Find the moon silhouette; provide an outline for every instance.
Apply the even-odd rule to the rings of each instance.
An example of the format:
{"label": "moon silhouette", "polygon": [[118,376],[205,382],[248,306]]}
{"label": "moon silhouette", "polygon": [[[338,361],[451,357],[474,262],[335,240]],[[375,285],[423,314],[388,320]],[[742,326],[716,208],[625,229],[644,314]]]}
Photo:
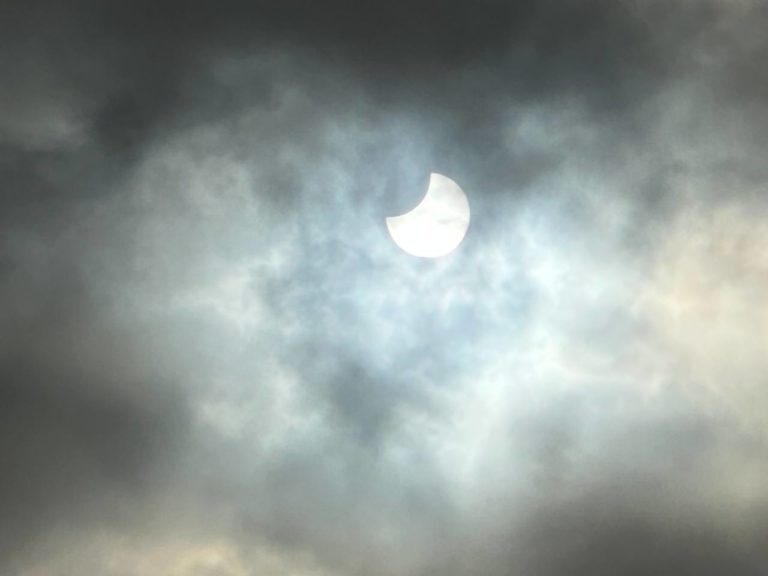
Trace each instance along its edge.
{"label": "moon silhouette", "polygon": [[386,218],[387,227],[394,242],[404,251],[414,256],[426,258],[435,258],[447,255],[459,245],[465,236],[470,222],[470,209],[468,200],[464,192],[451,178],[431,172],[429,186],[425,196],[415,208],[402,215]]}

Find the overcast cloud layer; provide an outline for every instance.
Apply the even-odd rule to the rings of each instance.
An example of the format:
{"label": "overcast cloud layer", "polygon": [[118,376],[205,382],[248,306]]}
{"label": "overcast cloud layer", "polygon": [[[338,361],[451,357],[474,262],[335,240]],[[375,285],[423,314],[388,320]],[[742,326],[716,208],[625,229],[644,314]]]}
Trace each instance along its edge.
{"label": "overcast cloud layer", "polygon": [[[431,576],[768,575],[768,72],[768,6],[758,0],[476,1],[294,2],[4,2],[0,17],[0,573],[15,576]],[[435,261],[409,257],[390,241],[384,221],[417,205],[432,172],[444,173],[464,187],[472,207],[471,229],[457,252]]]}

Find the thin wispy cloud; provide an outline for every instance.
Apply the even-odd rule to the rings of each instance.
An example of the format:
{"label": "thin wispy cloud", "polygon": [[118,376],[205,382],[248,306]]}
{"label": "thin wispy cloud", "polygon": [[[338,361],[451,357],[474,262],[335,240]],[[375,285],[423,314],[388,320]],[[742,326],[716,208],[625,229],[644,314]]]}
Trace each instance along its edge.
{"label": "thin wispy cloud", "polygon": [[[0,571],[14,576],[381,575],[763,574],[766,564],[767,488],[768,237],[765,162],[765,8],[758,2],[485,2],[347,3],[333,1],[209,5],[12,2],[2,8],[0,68],[8,82],[0,97]],[[444,258],[420,260],[401,251],[388,234],[384,218],[410,211],[424,195],[432,171],[451,177],[467,193],[473,218],[461,246]]]}

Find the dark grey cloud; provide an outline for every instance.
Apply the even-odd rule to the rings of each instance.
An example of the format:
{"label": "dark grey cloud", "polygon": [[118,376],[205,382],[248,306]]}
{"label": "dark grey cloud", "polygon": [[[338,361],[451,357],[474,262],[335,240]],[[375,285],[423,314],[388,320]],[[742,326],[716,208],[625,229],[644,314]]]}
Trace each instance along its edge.
{"label": "dark grey cloud", "polygon": [[[759,2],[353,2],[158,3],[8,2],[0,10],[0,69],[6,81],[0,97],[0,469],[0,571],[16,575],[364,574],[761,574],[765,567],[766,489],[766,262],[765,139],[764,8]],[[473,217],[467,239],[449,259],[410,259],[388,240],[383,217],[406,211],[417,202],[433,170],[458,180],[470,197]]]}
{"label": "dark grey cloud", "polygon": [[[4,472],[0,486],[0,507],[4,519],[0,525],[0,553],[5,571],[14,568],[6,563],[20,555],[33,554],[40,537],[49,531],[104,522],[131,523],[139,496],[163,478],[163,469],[173,458],[173,450],[183,434],[185,401],[150,368],[151,359],[137,350],[135,339],[123,334],[99,313],[99,300],[91,294],[73,260],[64,254],[65,264],[54,261],[63,254],[48,246],[45,255],[26,254],[26,263],[14,265],[4,277],[2,326],[3,342],[0,398],[1,460]],[[42,270],[37,259],[44,259],[49,270]]]}
{"label": "dark grey cloud", "polygon": [[[4,24],[7,47],[3,64],[14,85],[4,106],[7,114],[32,127],[48,105],[54,115],[66,104],[99,148],[124,161],[132,159],[144,141],[173,122],[174,114],[194,97],[202,60],[223,53],[243,57],[273,47],[291,47],[323,67],[336,68],[368,89],[382,106],[404,103],[419,106],[419,114],[433,115],[437,124],[451,127],[446,140],[471,138],[482,150],[499,144],[494,130],[498,108],[522,99],[584,97],[604,116],[633,103],[668,74],[678,44],[659,46],[657,29],[670,16],[654,14],[651,23],[637,17],[629,5],[601,1],[553,3],[487,1],[473,6],[462,3],[391,3],[300,2],[225,2],[215,6],[202,3],[133,3],[118,7],[89,2],[70,3],[66,8],[50,6],[46,2],[8,3]],[[209,114],[233,113],[239,96],[229,87],[213,86],[220,91]],[[45,101],[30,106],[29,97]]]}

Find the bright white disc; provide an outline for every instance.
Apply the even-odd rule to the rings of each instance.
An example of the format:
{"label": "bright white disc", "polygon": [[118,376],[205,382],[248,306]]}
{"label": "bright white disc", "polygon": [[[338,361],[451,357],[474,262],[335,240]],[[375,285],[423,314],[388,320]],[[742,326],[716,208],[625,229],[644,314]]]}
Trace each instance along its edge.
{"label": "bright white disc", "polygon": [[467,231],[470,219],[470,210],[467,198],[462,189],[451,178],[432,172],[427,193],[419,204],[411,211],[403,215],[387,218],[386,223],[390,234],[397,245],[406,252],[414,256],[432,258],[440,257],[449,254],[461,243]]}

